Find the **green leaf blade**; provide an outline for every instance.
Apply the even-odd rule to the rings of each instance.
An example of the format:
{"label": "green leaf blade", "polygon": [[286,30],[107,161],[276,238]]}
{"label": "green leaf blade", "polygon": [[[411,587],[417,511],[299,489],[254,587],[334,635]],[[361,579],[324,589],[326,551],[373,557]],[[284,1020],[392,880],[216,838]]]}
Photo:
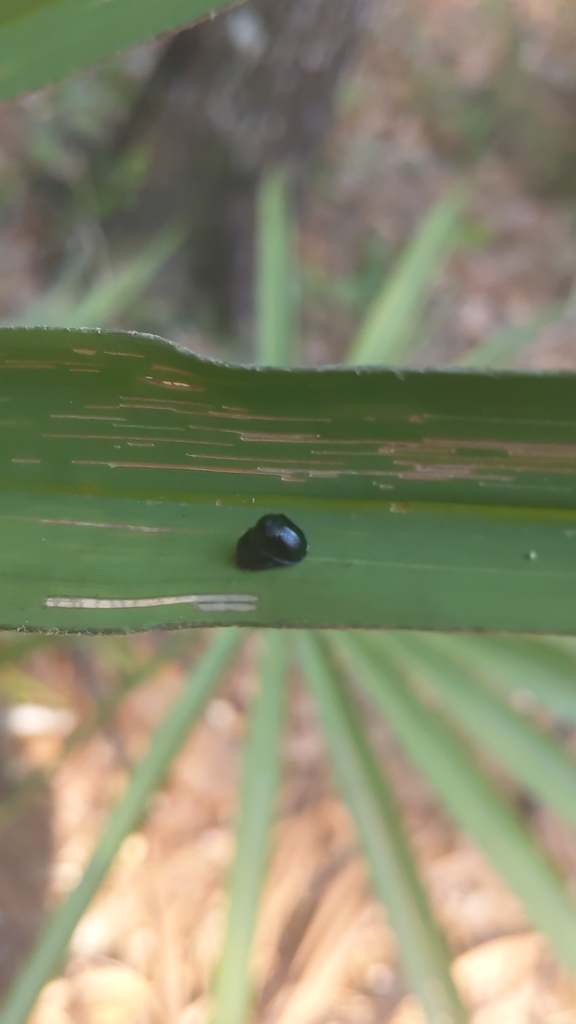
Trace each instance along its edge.
{"label": "green leaf blade", "polygon": [[[205,360],[158,338],[119,332],[0,328],[0,627],[94,632],[218,625],[393,628],[572,633],[576,592],[576,478],[572,469],[576,424],[576,375],[398,371],[377,368],[312,370],[230,366]],[[308,556],[296,565],[271,572],[242,572],[234,562],[237,540],[266,513],[284,513],[302,529],[308,541]]]}
{"label": "green leaf blade", "polygon": [[503,328],[492,333],[487,338],[464,353],[455,360],[455,365],[466,367],[503,367],[513,365],[515,358],[532,345],[538,338],[544,327],[552,323],[559,318],[566,307],[566,303],[554,303],[540,312],[527,324]]}
{"label": "green leaf blade", "polygon": [[200,714],[221,673],[238,645],[240,637],[237,631],[231,630],[216,635],[210,647],[190,675],[183,689],[154,735],[148,752],[137,766],[125,794],[109,817],[106,827],[79,884],[56,911],[18,978],[0,1016],[0,1024],[25,1024],[39,994],[57,967],[75,928],[107,873],[124,839],[134,829],[145,810],[147,802],[163,778],[171,762]]}
{"label": "green leaf blade", "polygon": [[287,173],[283,169],[275,168],[264,172],[258,191],[257,206],[256,303],[257,362],[261,365],[272,366],[287,366],[298,361],[295,324],[294,281],[295,259],[289,205],[289,186]]}
{"label": "green leaf blade", "polygon": [[464,1024],[466,1014],[459,1000],[450,975],[449,959],[444,939],[433,921],[431,912],[418,878],[389,785],[379,770],[372,752],[365,738],[362,723],[341,679],[326,657],[321,643],[309,634],[303,634],[298,641],[300,657],[305,676],[316,702],[339,784],[355,823],[359,838],[368,862],[377,893],[387,907],[392,925],[399,939],[400,951],[410,985],[423,1004],[430,1023],[441,1020]]}
{"label": "green leaf blade", "polygon": [[144,42],[162,32],[170,31],[212,14],[220,8],[230,5],[230,0],[163,0],[105,0],[33,0],[19,4],[12,1],[0,13],[0,102],[39,88],[137,43]]}
{"label": "green leaf blade", "polygon": [[438,640],[452,657],[463,663],[472,662],[487,684],[510,701],[526,705],[540,705],[554,716],[574,722],[576,718],[576,654],[562,647],[552,639],[528,637],[494,636],[490,637],[452,636]]}
{"label": "green leaf blade", "polygon": [[280,745],[285,696],[286,657],[285,640],[279,633],[273,631],[262,639],[265,647],[261,671],[260,691],[252,709],[240,795],[240,816],[237,831],[237,848],[229,885],[229,908],[226,935],[214,987],[214,1009],[211,1024],[245,1024],[252,995],[249,960],[260,895],[264,881],[269,848],[269,836],[280,773]]}
{"label": "green leaf blade", "polygon": [[36,301],[20,316],[10,318],[9,326],[73,328],[103,327],[130,307],[138,300],[164,264],[184,240],[185,232],[178,228],[170,227],[162,231],[135,256],[106,273],[96,280],[80,299],[75,296],[71,288],[60,282]]}
{"label": "green leaf blade", "polygon": [[389,659],[384,668],[381,651],[376,658],[361,640],[331,634],[331,642],[388,720],[411,758],[423,773],[460,826],[476,840],[513,891],[520,897],[531,921],[548,935],[558,956],[571,971],[576,973],[576,909],[567,888],[517,816],[497,792],[460,740],[440,718],[425,708],[408,687],[405,679]]}
{"label": "green leaf blade", "polygon": [[396,650],[408,660],[408,669],[414,663],[418,668],[417,681],[421,678],[430,685],[449,715],[479,742],[483,749],[490,750],[517,780],[543,801],[555,809],[568,822],[576,828],[576,763],[561,746],[545,733],[513,710],[504,700],[476,679],[474,661],[467,668],[450,656],[449,644],[442,643],[449,638],[439,637],[440,645],[431,637],[405,635],[394,639],[386,637],[384,647],[394,656]]}
{"label": "green leaf blade", "polygon": [[384,284],[367,315],[366,319],[346,354],[345,363],[354,365],[399,364],[405,361],[406,349],[412,340],[419,313],[442,264],[457,244],[461,235],[461,214],[465,199],[464,192],[459,190],[450,193],[434,205],[389,278]]}

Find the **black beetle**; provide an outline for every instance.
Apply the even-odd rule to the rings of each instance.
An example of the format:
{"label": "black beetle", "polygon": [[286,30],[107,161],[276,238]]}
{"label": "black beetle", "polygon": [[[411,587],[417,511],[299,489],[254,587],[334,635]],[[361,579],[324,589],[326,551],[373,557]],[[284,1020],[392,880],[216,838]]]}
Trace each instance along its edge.
{"label": "black beetle", "polygon": [[283,514],[269,514],[264,516],[239,539],[236,548],[235,558],[237,566],[242,569],[256,571],[276,567],[287,567],[298,563],[306,556],[308,544],[305,535],[301,529]]}

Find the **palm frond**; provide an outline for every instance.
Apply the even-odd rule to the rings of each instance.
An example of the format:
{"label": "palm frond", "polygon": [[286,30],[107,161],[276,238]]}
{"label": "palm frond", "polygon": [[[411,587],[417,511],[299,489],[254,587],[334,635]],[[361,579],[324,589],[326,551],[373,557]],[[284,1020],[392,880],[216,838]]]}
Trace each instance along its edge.
{"label": "palm frond", "polygon": [[362,325],[345,355],[345,363],[355,365],[398,364],[405,360],[407,349],[413,339],[421,309],[444,262],[462,237],[462,212],[467,194],[459,187],[442,198],[432,208],[373,302]]}
{"label": "palm frond", "polygon": [[473,662],[466,668],[437,645],[433,636],[407,635],[369,641],[370,645],[382,646],[386,656],[392,656],[427,697],[431,695],[453,720],[478,742],[480,748],[492,752],[510,774],[534,795],[554,809],[576,828],[576,761],[548,734],[513,709],[502,697],[480,682],[475,675]]}
{"label": "palm frond", "polygon": [[443,937],[436,925],[418,877],[389,784],[380,771],[365,735],[361,720],[342,678],[326,656],[323,644],[310,633],[302,633],[297,643],[305,677],[315,699],[337,779],[354,821],[361,845],[366,856],[376,891],[387,907],[391,923],[398,937],[401,955],[409,984],[422,1003],[430,1023],[444,1019],[464,1024],[466,1016],[451,979],[449,957]]}
{"label": "palm frond", "polygon": [[537,927],[547,933],[559,957],[571,971],[576,972],[576,908],[569,891],[556,870],[535,842],[517,814],[497,790],[458,735],[436,714],[424,705],[392,660],[384,657],[381,647],[376,654],[362,638],[331,633],[331,643],[387,718],[410,757],[419,768],[460,826],[477,842],[512,889],[521,899],[528,915]]}
{"label": "palm frond", "polygon": [[265,172],[258,190],[257,207],[256,296],[256,359],[259,364],[271,366],[287,366],[298,361],[298,334],[296,316],[296,300],[297,276],[295,250],[289,207],[289,188],[287,174],[283,169],[276,168]]}
{"label": "palm frond", "polygon": [[249,960],[260,894],[264,882],[269,843],[269,835],[280,770],[280,747],[285,695],[286,653],[285,641],[280,633],[273,631],[261,637],[264,651],[260,675],[260,692],[254,702],[251,712],[240,797],[240,815],[237,830],[237,850],[229,884],[229,906],[227,927],[220,963],[215,978],[213,1024],[243,1024],[247,1020],[252,988]]}

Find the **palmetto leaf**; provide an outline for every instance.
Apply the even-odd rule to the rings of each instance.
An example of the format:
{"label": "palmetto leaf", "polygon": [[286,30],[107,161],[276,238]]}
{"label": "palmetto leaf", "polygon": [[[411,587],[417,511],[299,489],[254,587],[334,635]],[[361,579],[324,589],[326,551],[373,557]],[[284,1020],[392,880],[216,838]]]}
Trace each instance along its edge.
{"label": "palmetto leaf", "polygon": [[392,926],[397,934],[402,958],[409,984],[424,1006],[430,1022],[448,1020],[461,1024],[467,1019],[452,982],[448,955],[443,938],[434,923],[405,838],[389,784],[379,770],[373,754],[366,740],[361,720],[340,676],[327,658],[320,641],[310,634],[302,634],[298,643],[303,670],[316,702],[337,779],[354,821],[362,847],[368,861],[374,887],[387,908]]}
{"label": "palmetto leaf", "polygon": [[[573,478],[576,378],[566,375],[431,373],[357,369],[320,371],[250,370],[204,362],[158,339],[123,334],[55,331],[0,331],[0,626],[99,631],[241,622],[250,624],[574,631],[576,488]],[[576,914],[562,882],[450,727],[418,700],[419,694],[380,646],[336,637],[331,642],[354,669],[453,814],[486,851],[570,968],[576,972]],[[317,638],[302,636],[301,654],[339,776],[376,884],[398,933],[410,982],[434,1023],[443,1014],[459,1022],[464,1016],[450,979],[448,957],[422,893],[387,782],[380,773],[345,684]],[[451,708],[465,726],[487,742],[518,777],[568,812],[572,768],[562,754],[493,695],[525,688],[553,709],[576,715],[573,655],[549,642],[437,638],[448,661],[427,663],[441,694],[454,696],[457,668],[473,659],[493,690],[482,691],[475,677]],[[254,711],[244,776],[237,862],[232,878],[229,927],[216,988],[216,1024],[243,1023],[250,994],[248,961],[277,777],[283,682],[282,640],[273,633]],[[115,0],[93,6],[88,0],[13,0],[0,17],[0,63],[7,46],[26,46],[26,62],[5,65],[0,94],[40,84],[136,38],[130,12],[138,11],[138,33],[176,24],[182,4]],[[57,913],[11,996],[0,1024],[23,1024],[42,984],[50,977],[74,927],[208,694],[238,639],[219,637],[158,733],[77,889]],[[450,195],[435,208],[378,297],[349,353],[348,362],[396,362],[403,358],[437,268],[459,239],[462,196]],[[295,362],[289,221],[284,174],[275,170],[265,177],[259,200],[258,359],[272,364]],[[310,553],[299,566],[268,573],[242,572],[233,559],[236,541],[261,515],[287,513],[306,532]],[[70,12],[86,12],[83,46],[55,58],[54,34]],[[200,1],[186,6],[186,19],[206,9]],[[46,37],[46,52],[39,60],[39,25]]]}
{"label": "palmetto leaf", "polygon": [[460,188],[437,201],[429,212],[420,228],[374,300],[364,322],[346,354],[345,362],[349,364],[400,364],[404,362],[407,347],[413,339],[420,310],[443,263],[462,237],[461,215],[466,195]]}
{"label": "palmetto leaf", "polygon": [[423,690],[424,695],[433,694],[451,717],[479,742],[480,748],[492,752],[517,780],[576,827],[576,761],[551,737],[512,709],[502,697],[477,680],[472,664],[467,668],[450,656],[448,647],[432,635],[406,634],[382,638],[381,647],[385,654],[392,657]]}
{"label": "palmetto leaf", "polygon": [[184,240],[184,232],[177,228],[170,227],[159,233],[140,253],[96,279],[80,298],[66,275],[49,291],[39,297],[22,315],[10,318],[9,326],[15,326],[100,327],[105,326],[121,313],[130,308],[143,293],[166,261]]}
{"label": "palmetto leaf", "polygon": [[471,667],[493,689],[500,693],[516,706],[540,705],[559,718],[576,721],[576,652],[572,641],[560,641],[548,638],[500,636],[482,637],[453,635],[438,637],[438,642],[450,657],[456,659],[467,668]]}
{"label": "palmetto leaf", "polygon": [[572,971],[576,971],[576,909],[568,889],[543,853],[536,845],[518,816],[501,796],[456,733],[438,716],[423,705],[390,658],[384,659],[380,645],[375,653],[367,639],[331,633],[331,642],[374,702],[384,713],[410,757],[419,768],[458,823],[473,837],[521,900],[534,924],[547,933],[559,957]]}
{"label": "palmetto leaf", "polygon": [[560,317],[565,308],[566,303],[555,303],[538,313],[528,324],[503,328],[494,332],[481,342],[468,350],[455,360],[455,364],[460,366],[484,368],[489,366],[494,367],[501,367],[513,365],[516,357],[523,351],[535,342],[545,326],[553,322]]}
{"label": "palmetto leaf", "polygon": [[136,43],[143,42],[162,32],[169,31],[230,5],[229,0],[112,0],[104,2],[92,0],[4,0],[0,9],[0,102],[22,93],[31,91]]}
{"label": "palmetto leaf", "polygon": [[240,798],[240,815],[237,833],[237,849],[230,882],[230,902],[227,929],[215,984],[213,1024],[243,1024],[247,1018],[251,992],[251,984],[249,958],[259,899],[265,876],[269,841],[269,833],[280,769],[280,746],[286,676],[286,646],[284,638],[278,632],[271,632],[262,638],[264,653],[260,673],[260,692],[255,700],[251,715]]}
{"label": "palmetto leaf", "polygon": [[257,238],[257,268],[256,297],[257,313],[256,336],[257,361],[260,365],[275,366],[287,366],[298,361],[298,332],[296,328],[296,297],[297,275],[292,223],[289,212],[288,178],[285,171],[278,168],[265,173],[258,193]]}
{"label": "palmetto leaf", "polygon": [[[576,480],[572,471],[576,418],[576,376],[338,369],[317,370],[238,367],[204,361],[157,338],[116,333],[13,328],[0,330],[0,627],[100,632],[191,625],[245,624],[572,632],[576,582],[573,546],[576,533]],[[266,512],[290,517],[308,539],[308,557],[292,568],[271,573],[241,571],[233,557],[238,539]]]}

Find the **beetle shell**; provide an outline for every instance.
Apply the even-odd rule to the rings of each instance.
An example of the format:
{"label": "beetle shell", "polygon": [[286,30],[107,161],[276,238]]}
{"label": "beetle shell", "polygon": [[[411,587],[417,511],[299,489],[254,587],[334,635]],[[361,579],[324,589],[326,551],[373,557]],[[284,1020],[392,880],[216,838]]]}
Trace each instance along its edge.
{"label": "beetle shell", "polygon": [[240,569],[255,571],[276,567],[288,567],[302,561],[307,552],[307,540],[302,530],[286,516],[282,514],[270,514],[264,516],[239,539],[236,549],[236,564]]}

